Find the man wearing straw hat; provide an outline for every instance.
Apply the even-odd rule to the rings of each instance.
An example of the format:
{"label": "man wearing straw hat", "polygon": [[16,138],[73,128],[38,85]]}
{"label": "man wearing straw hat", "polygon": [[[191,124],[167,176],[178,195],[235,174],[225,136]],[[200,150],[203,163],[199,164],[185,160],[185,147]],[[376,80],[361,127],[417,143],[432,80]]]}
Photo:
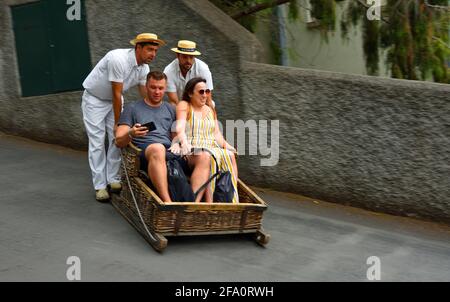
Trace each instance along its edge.
{"label": "man wearing straw hat", "polygon": [[[213,90],[213,82],[211,73],[207,64],[196,57],[202,54],[196,50],[196,42],[185,40],[180,40],[176,48],[170,49],[176,53],[177,58],[168,65],[164,70],[164,73],[168,76],[167,90],[167,94],[171,103],[175,105],[181,100],[186,83],[192,78],[199,77],[206,79],[206,84],[208,89]],[[212,102],[210,97],[208,101]]]}
{"label": "man wearing straw hat", "polygon": [[[166,44],[153,33],[142,33],[129,42],[135,47],[128,49],[116,49],[109,52],[100,60],[82,84],[85,89],[82,98],[82,105],[83,119],[89,141],[89,164],[91,169],[93,183],[98,201],[109,201],[109,194],[107,189],[108,185],[112,192],[118,192],[121,188],[119,171],[121,159],[119,149],[114,145],[113,141],[123,104],[123,93],[132,87],[138,86],[141,96],[146,97],[146,77],[149,72],[149,64],[155,57],[159,47]],[[108,147],[106,152],[105,139],[106,133],[108,137]]]}

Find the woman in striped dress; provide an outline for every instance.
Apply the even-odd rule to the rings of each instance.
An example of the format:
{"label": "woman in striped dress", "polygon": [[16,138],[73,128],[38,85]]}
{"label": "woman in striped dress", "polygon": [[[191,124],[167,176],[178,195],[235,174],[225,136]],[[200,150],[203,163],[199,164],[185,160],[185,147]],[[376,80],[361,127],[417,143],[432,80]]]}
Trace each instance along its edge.
{"label": "woman in striped dress", "polygon": [[[208,99],[210,95],[210,91],[206,85],[206,80],[202,78],[192,78],[186,85],[182,100],[178,104],[176,109],[177,127],[177,137],[172,145],[170,149],[173,153],[180,154],[188,154],[192,147],[198,149],[203,148],[208,150],[216,157],[220,171],[230,171],[232,176],[232,182],[234,189],[233,203],[239,203],[237,187],[237,166],[235,157],[236,149],[227,143],[220,131],[215,110],[210,106],[211,102]],[[191,175],[191,185],[194,192],[196,192],[216,170],[216,164],[214,160],[207,151],[201,151],[187,156],[189,166],[193,166],[199,161],[209,161],[211,169],[210,175]],[[215,187],[215,178],[207,188],[198,195],[195,201],[200,202],[203,196],[206,202],[213,202],[212,198]]]}

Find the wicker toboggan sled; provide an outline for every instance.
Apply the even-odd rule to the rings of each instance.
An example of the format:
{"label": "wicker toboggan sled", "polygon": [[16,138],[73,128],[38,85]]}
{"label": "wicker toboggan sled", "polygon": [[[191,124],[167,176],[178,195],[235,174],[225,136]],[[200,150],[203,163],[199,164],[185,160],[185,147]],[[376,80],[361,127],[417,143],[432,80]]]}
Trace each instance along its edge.
{"label": "wicker toboggan sled", "polygon": [[234,234],[244,233],[253,234],[257,243],[263,246],[269,242],[270,236],[263,231],[262,225],[263,212],[267,209],[267,204],[248,187],[242,181],[238,180],[239,204],[218,203],[175,202],[168,204],[163,203],[154,191],[147,185],[148,179],[139,169],[140,165],[139,158],[141,150],[131,144],[122,150],[122,160],[126,169],[122,172],[122,190],[119,195],[113,194],[112,199],[112,205],[152,246],[155,250],[162,252],[167,246],[167,236],[205,235]]}

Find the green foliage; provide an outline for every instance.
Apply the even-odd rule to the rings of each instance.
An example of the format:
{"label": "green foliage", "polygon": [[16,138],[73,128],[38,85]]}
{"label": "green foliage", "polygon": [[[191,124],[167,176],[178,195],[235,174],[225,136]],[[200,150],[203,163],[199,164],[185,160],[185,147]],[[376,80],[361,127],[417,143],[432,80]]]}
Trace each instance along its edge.
{"label": "green foliage", "polygon": [[331,31],[335,30],[336,16],[336,7],[335,0],[317,0],[315,1],[311,1],[312,12],[311,13],[313,17],[320,21],[320,29],[327,31]]}
{"label": "green foliage", "polygon": [[271,40],[270,43],[270,48],[272,52],[273,57],[276,63],[277,62],[281,62],[282,54],[282,50],[279,45],[275,40]]}
{"label": "green foliage", "polygon": [[[450,10],[447,0],[388,0],[382,10],[382,21],[370,21],[367,17],[366,0],[348,0],[348,5],[340,24],[343,38],[348,38],[348,34],[351,28],[361,25],[363,33],[363,46],[367,72],[372,75],[378,75],[379,54],[381,50],[385,50],[387,54],[386,64],[390,68],[392,77],[413,80],[419,79],[424,80],[432,77],[435,82],[450,83],[450,73],[446,63],[450,60],[449,38],[450,16]],[[312,16],[318,20],[322,38],[327,42],[329,33],[335,31],[336,17],[336,0],[310,0],[312,11]],[[211,0],[218,6],[231,15],[235,12],[262,3],[274,3],[274,0]],[[262,14],[272,14],[272,9],[267,9],[254,14],[245,16],[239,19],[239,22],[251,31],[255,31],[256,18]],[[299,17],[298,7],[296,0],[292,0],[289,4],[288,20],[295,20]],[[279,49],[272,40],[271,47],[276,55],[280,55]]]}
{"label": "green foliage", "polygon": [[450,83],[450,75],[446,63],[450,58],[448,30],[449,26],[449,10],[444,8],[448,0],[440,0],[428,1],[429,4],[443,6],[443,8],[432,7],[426,4],[425,0],[388,0],[382,11],[382,21],[369,21],[366,17],[366,8],[357,1],[352,1],[341,23],[341,28],[345,37],[348,33],[350,28],[362,22],[363,29],[364,51],[367,69],[369,74],[377,74],[380,48],[387,50],[387,58],[386,62],[391,71],[392,77],[415,80],[419,79],[424,80],[431,76],[435,82]]}
{"label": "green foliage", "polygon": [[379,21],[369,21],[368,19],[364,19],[363,24],[363,47],[366,66],[366,69],[369,75],[378,75],[379,63],[379,38],[380,34],[379,27]]}
{"label": "green foliage", "polygon": [[299,15],[299,11],[298,7],[297,0],[294,0],[289,3],[288,18],[290,21],[294,21],[298,19]]}

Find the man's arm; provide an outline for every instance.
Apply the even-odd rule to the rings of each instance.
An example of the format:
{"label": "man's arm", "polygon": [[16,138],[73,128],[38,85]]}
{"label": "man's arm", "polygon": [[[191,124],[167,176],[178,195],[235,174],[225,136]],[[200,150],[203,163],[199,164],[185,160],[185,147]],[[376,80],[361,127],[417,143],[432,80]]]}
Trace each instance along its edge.
{"label": "man's arm", "polygon": [[112,101],[114,116],[114,129],[116,132],[117,128],[117,124],[118,124],[122,108],[122,99],[123,83],[117,82],[111,82],[112,88],[112,93],[113,97]]}
{"label": "man's arm", "polygon": [[179,101],[178,96],[176,92],[167,92],[167,95],[169,99],[170,103],[176,106],[180,100]]}
{"label": "man's arm", "polygon": [[132,138],[137,137],[141,137],[146,135],[148,131],[146,127],[141,127],[141,124],[137,123],[132,127],[128,126],[129,125],[123,124],[119,125],[116,132],[116,138],[115,142],[117,147],[122,148],[127,146],[132,140]]}
{"label": "man's arm", "polygon": [[172,105],[176,106],[180,101],[177,94],[177,90],[175,82],[175,76],[172,69],[168,67],[170,66],[169,64],[164,70],[164,74],[166,74],[167,78],[167,82],[166,93],[169,99],[169,101]]}
{"label": "man's arm", "polygon": [[122,148],[127,146],[131,141],[132,140],[131,137],[130,131],[132,128],[127,125],[119,125],[116,132],[116,138],[115,142],[117,147]]}

